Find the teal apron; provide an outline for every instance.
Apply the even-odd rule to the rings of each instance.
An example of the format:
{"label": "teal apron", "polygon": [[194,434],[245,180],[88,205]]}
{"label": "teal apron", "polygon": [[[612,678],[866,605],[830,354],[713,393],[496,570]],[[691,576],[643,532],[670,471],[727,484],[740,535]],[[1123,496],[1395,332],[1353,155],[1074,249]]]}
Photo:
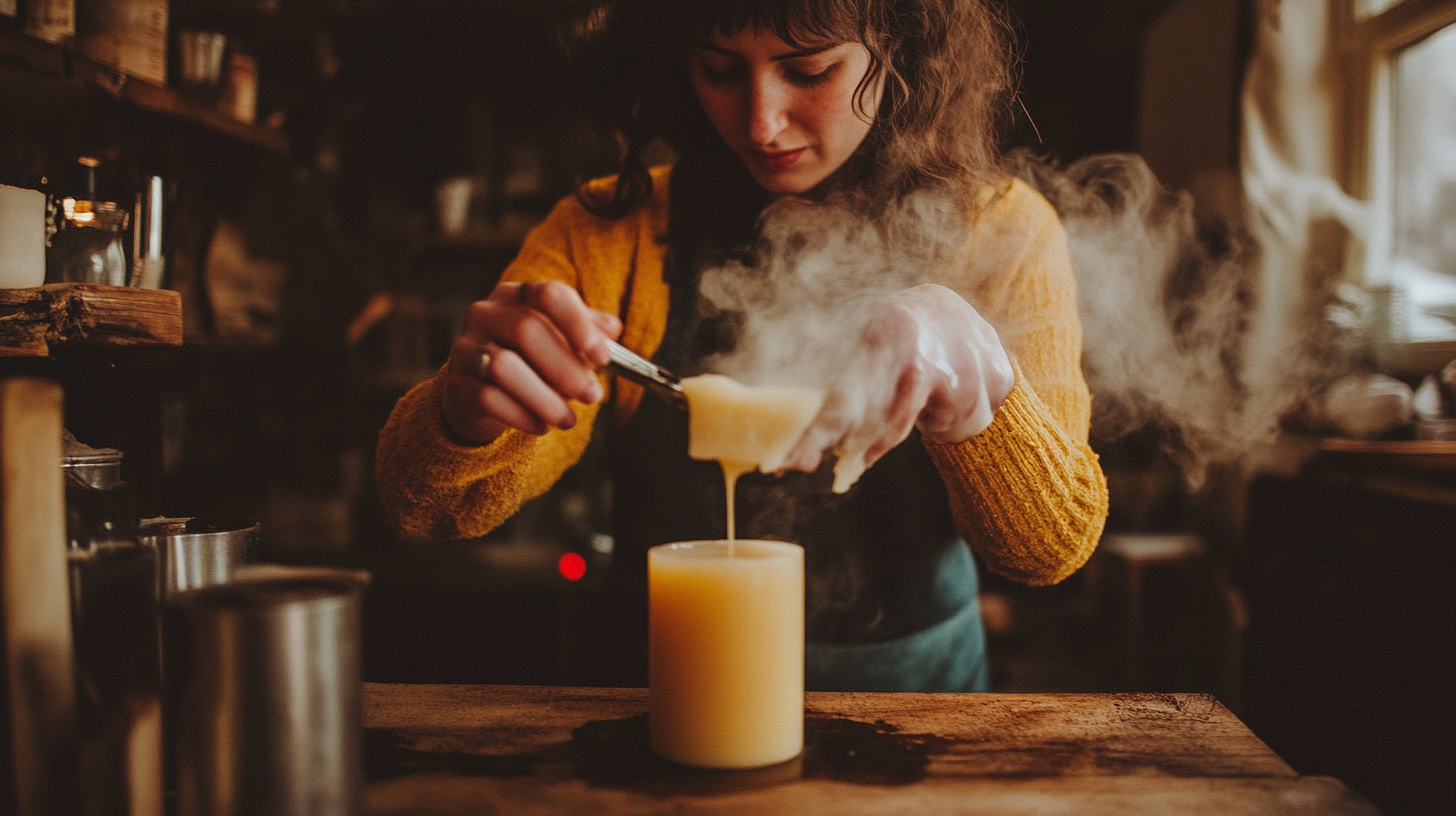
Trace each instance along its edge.
{"label": "teal apron", "polygon": [[[827,466],[815,474],[787,474],[782,480],[756,473],[742,478],[738,492],[737,523],[740,537],[792,541],[806,547],[806,687],[811,690],[860,691],[986,691],[988,687],[984,634],[978,606],[977,571],[968,547],[950,526],[944,490],[918,439],[913,437],[871,468],[851,493],[839,497],[828,491],[832,475]],[[727,533],[723,479],[716,463],[689,460],[685,413],[648,394],[633,419],[613,437],[612,450],[615,552],[607,575],[598,682],[610,685],[646,685],[646,549],[664,542],[723,538]]]}
{"label": "teal apron", "polygon": [[[876,463],[846,495],[832,494],[830,461],[813,474],[791,473],[779,478],[753,472],[739,480],[736,513],[738,536],[790,541],[804,546],[806,561],[806,687],[811,690],[956,692],[988,690],[985,642],[979,611],[976,568],[969,549],[953,527],[946,490],[918,436],[914,434]],[[686,413],[647,393],[629,423],[610,432],[609,455],[613,484],[613,533],[616,544],[596,625],[595,683],[638,686],[646,684],[646,550],[655,544],[726,537],[725,489],[719,465],[688,458]],[[683,274],[713,255],[703,247],[742,245],[761,201],[746,200],[735,210],[723,195],[734,183],[693,182],[694,168],[684,161],[673,171],[669,218],[669,260],[664,274],[671,293],[666,336],[654,360],[683,376],[699,373],[701,359],[732,347],[732,316],[699,316],[696,274]],[[692,265],[673,262],[673,257],[693,258]]]}

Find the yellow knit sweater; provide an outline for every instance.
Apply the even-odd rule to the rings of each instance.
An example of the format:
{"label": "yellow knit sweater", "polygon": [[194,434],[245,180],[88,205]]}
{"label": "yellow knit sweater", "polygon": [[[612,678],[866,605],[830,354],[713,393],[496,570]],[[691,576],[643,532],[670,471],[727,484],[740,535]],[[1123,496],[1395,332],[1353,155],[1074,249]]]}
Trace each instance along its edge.
{"label": "yellow knit sweater", "polygon": [[[1017,382],[987,430],[959,444],[926,446],[948,490],[956,526],[981,560],[993,571],[1034,586],[1059,582],[1080,567],[1094,550],[1107,515],[1107,483],[1089,446],[1090,397],[1080,369],[1081,332],[1065,235],[1051,205],[1018,180],[980,207],[970,232],[967,264],[932,281],[961,292],[996,329],[1018,370]],[[379,436],[376,474],[384,509],[400,535],[413,538],[454,539],[482,536],[515,513],[522,503],[546,491],[584,453],[599,406],[574,405],[579,421],[570,431],[552,430],[539,438],[510,429],[488,446],[460,445],[445,427],[441,406],[443,374],[412,389],[400,400]],[[619,314],[624,324],[623,345],[650,359],[665,332],[669,298],[663,273],[668,170],[654,171],[654,197],[637,212],[615,221],[594,217],[572,196],[559,203],[549,217],[529,235],[503,280],[561,280],[575,287],[590,308]],[[608,401],[619,425],[631,417],[642,395],[640,386],[611,378]]]}

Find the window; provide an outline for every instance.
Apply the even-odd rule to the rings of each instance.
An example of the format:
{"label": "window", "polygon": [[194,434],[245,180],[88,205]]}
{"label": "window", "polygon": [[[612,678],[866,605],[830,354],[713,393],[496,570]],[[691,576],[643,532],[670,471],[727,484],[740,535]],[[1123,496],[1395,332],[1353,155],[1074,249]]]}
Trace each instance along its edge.
{"label": "window", "polygon": [[1391,110],[1393,161],[1391,231],[1393,283],[1402,285],[1411,308],[1406,330],[1410,339],[1447,339],[1456,335],[1456,23],[1397,53],[1393,58]]}
{"label": "window", "polygon": [[1361,278],[1371,289],[1390,293],[1389,311],[1380,318],[1382,328],[1378,356],[1398,373],[1416,374],[1456,356],[1456,0],[1355,0],[1341,35],[1348,68],[1346,94],[1351,188],[1371,202],[1370,232],[1363,243]]}

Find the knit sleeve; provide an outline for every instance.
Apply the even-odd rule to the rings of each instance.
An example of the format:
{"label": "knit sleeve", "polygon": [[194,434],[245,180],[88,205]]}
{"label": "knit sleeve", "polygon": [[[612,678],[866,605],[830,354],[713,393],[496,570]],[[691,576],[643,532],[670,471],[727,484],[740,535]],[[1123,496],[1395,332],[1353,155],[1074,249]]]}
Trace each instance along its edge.
{"label": "knit sleeve", "polygon": [[1063,580],[1087,562],[1101,535],[1108,511],[1106,480],[1088,443],[1091,400],[1080,366],[1082,337],[1065,233],[1048,203],[1019,181],[979,221],[971,249],[990,267],[966,280],[961,290],[995,327],[1016,367],[1016,383],[987,430],[958,444],[926,445],[947,487],[957,527],[989,569],[1023,583],[1042,586]]}
{"label": "knit sleeve", "polygon": [[[524,502],[545,492],[585,451],[599,406],[570,403],[578,418],[575,426],[568,430],[553,429],[538,438],[510,428],[488,446],[463,445],[446,426],[442,409],[444,371],[414,388],[399,401],[379,435],[376,457],[376,480],[386,516],[397,533],[407,538],[458,539],[482,536],[514,514]],[[578,266],[579,249],[572,238],[589,216],[574,199],[566,199],[529,235],[517,257],[503,274],[503,280],[560,280],[582,290]],[[586,300],[596,309],[605,305],[595,293]]]}
{"label": "knit sleeve", "polygon": [[458,539],[482,536],[512,516],[524,502],[545,492],[584,453],[599,406],[573,404],[578,423],[570,430],[553,430],[539,438],[510,428],[489,445],[471,446],[457,441],[446,426],[441,408],[443,373],[411,390],[400,400],[380,434],[376,462],[376,477],[384,510],[396,532],[405,538]]}

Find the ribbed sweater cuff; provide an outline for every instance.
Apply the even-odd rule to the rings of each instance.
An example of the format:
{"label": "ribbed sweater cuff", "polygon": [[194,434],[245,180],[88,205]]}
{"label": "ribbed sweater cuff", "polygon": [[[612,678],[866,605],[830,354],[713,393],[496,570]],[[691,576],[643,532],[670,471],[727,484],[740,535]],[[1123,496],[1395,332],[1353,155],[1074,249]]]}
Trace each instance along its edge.
{"label": "ribbed sweater cuff", "polygon": [[986,431],[960,443],[926,446],[949,490],[957,524],[995,572],[1029,584],[1040,585],[1059,582],[1083,565],[1094,549],[1105,517],[1106,486],[1091,450],[1077,444],[1061,430],[1034,392],[1019,379]]}
{"label": "ribbed sweater cuff", "polygon": [[1008,447],[1025,438],[1025,430],[1039,427],[1044,421],[1044,411],[1024,384],[1024,380],[1019,376],[987,429],[958,443],[940,443],[927,442],[926,446],[936,460],[952,466],[958,470],[980,467],[1000,461]]}

